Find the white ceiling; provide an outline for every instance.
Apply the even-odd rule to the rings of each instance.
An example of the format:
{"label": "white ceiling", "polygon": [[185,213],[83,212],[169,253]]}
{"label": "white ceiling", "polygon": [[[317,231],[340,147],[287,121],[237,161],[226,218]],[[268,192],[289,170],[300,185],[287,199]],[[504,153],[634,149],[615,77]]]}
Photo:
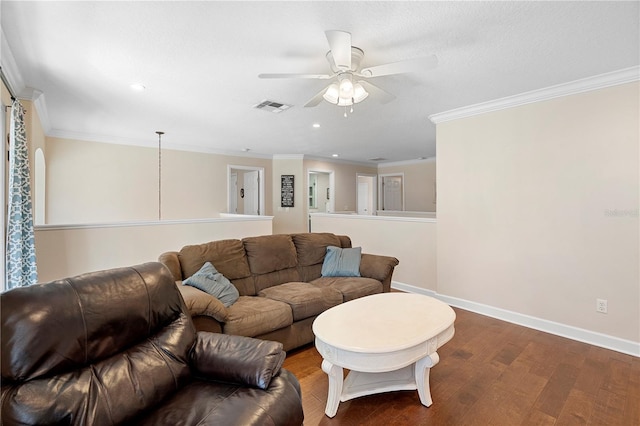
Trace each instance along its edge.
{"label": "white ceiling", "polygon": [[[639,1],[625,2],[262,2],[129,1],[31,2],[3,0],[0,4],[1,26],[25,87],[13,88],[28,92],[29,87],[43,92],[49,124],[47,135],[156,147],[156,130],[164,130],[163,147],[244,155],[241,149],[248,148],[251,155],[298,154],[330,158],[335,152],[343,159],[362,162],[378,157],[394,162],[436,156],[435,127],[427,117],[432,114],[639,65]],[[302,106],[328,83],[321,80],[267,80],[256,77],[260,73],[328,73],[326,29],[351,31],[353,45],[365,50],[364,67],[436,54],[439,67],[418,73],[377,78],[375,83],[398,97],[391,103],[381,104],[371,97],[355,106],[355,112],[345,119],[342,108],[323,102],[313,109]],[[293,105],[289,110],[278,115],[251,108],[266,99]],[[133,92],[128,85],[137,81],[147,86],[144,92]]]}

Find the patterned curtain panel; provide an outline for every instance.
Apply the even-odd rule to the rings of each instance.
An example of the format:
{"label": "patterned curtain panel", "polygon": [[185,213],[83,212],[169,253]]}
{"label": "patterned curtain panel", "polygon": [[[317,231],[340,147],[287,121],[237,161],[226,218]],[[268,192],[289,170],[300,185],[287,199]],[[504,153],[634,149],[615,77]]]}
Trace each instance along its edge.
{"label": "patterned curtain panel", "polygon": [[25,111],[21,104],[17,100],[12,103],[10,134],[9,175],[6,264],[7,282],[7,288],[30,285],[37,281],[36,261],[30,181],[28,154],[24,117]]}

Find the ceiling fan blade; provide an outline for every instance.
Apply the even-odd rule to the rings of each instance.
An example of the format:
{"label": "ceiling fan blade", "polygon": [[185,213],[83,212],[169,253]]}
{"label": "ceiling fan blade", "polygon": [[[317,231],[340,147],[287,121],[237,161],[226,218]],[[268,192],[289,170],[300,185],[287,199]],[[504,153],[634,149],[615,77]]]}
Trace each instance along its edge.
{"label": "ceiling fan blade", "polygon": [[351,70],[351,35],[349,32],[334,30],[325,31],[325,32],[334,61],[337,67],[342,70]]}
{"label": "ceiling fan blade", "polygon": [[371,94],[382,103],[385,104],[390,102],[396,98],[396,96],[373,84],[367,81],[362,80],[358,81],[365,89],[367,91]]}
{"label": "ceiling fan blade", "polygon": [[438,60],[435,55],[431,55],[426,57],[380,65],[362,69],[357,75],[368,78],[405,73],[418,72],[434,68],[438,65]]}
{"label": "ceiling fan blade", "polygon": [[327,87],[325,87],[312,98],[303,106],[306,107],[314,107],[320,104],[323,100],[323,96],[327,89]]}
{"label": "ceiling fan blade", "polygon": [[336,75],[320,74],[307,74],[285,73],[263,73],[258,75],[259,78],[266,79],[290,78],[311,79],[330,79]]}

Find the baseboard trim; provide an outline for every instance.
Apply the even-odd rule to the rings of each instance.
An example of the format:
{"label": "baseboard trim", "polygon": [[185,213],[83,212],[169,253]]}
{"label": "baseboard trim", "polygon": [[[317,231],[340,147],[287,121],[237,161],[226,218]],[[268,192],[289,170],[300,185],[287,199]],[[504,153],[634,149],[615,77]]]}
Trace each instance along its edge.
{"label": "baseboard trim", "polygon": [[399,282],[393,281],[390,287],[402,291],[430,296],[442,301],[452,306],[533,329],[619,352],[640,358],[640,342],[636,342],[551,321],[467,300],[440,294],[432,290],[425,289]]}

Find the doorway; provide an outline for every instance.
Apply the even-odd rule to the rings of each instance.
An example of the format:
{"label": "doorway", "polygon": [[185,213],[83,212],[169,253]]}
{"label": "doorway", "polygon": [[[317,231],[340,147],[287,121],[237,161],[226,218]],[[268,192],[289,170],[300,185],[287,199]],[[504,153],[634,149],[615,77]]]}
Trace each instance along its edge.
{"label": "doorway", "polygon": [[264,178],[264,168],[248,166],[227,165],[227,178],[228,182],[227,201],[227,212],[232,214],[265,215]]}
{"label": "doorway", "polygon": [[335,182],[334,171],[328,170],[317,170],[307,169],[307,205],[309,213],[330,213],[334,212],[335,200]]}
{"label": "doorway", "polygon": [[378,175],[362,174],[357,173],[357,201],[356,210],[358,215],[375,215],[375,207],[377,204],[376,177]]}

